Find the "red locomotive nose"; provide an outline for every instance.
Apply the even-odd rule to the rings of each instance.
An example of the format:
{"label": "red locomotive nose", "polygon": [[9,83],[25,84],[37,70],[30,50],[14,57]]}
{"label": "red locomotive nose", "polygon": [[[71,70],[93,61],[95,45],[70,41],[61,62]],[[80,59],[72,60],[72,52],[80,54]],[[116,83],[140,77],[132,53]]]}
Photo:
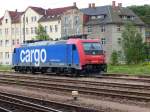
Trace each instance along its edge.
{"label": "red locomotive nose", "polygon": [[88,64],[100,64],[105,62],[105,58],[104,55],[94,56],[88,55],[86,56],[85,57],[85,63]]}

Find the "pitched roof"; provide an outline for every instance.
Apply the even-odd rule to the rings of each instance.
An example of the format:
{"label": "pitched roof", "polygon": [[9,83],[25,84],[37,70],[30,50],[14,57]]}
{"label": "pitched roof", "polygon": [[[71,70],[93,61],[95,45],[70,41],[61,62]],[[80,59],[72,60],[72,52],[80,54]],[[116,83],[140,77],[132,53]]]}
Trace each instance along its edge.
{"label": "pitched roof", "polygon": [[48,15],[59,15],[64,13],[65,11],[76,8],[75,6],[67,6],[69,7],[56,8],[52,9],[48,9],[47,12]]}
{"label": "pitched roof", "polygon": [[45,10],[47,10],[40,7],[36,7],[30,6],[26,9],[31,8],[32,9],[40,15],[44,15],[45,14]]}
{"label": "pitched roof", "polygon": [[138,25],[144,25],[144,22],[131,10],[127,8],[121,7],[112,8],[112,6],[100,6],[98,7],[92,8],[88,8],[80,9],[80,11],[87,15],[91,16],[96,15],[105,15],[105,18],[101,19],[94,20],[90,20],[85,24],[89,25],[92,24],[90,25],[95,24],[106,24],[110,23],[111,24],[113,23],[118,24],[118,23],[122,24],[128,21],[123,19],[122,20],[121,16],[132,16],[134,17],[134,21],[133,19],[132,22]]}
{"label": "pitched roof", "polygon": [[49,9],[46,11],[46,15],[43,16],[39,21],[39,22],[50,21],[56,20],[60,19],[62,14],[68,10],[78,8],[74,6],[67,6],[69,7],[65,7],[59,8]]}
{"label": "pitched roof", "polygon": [[10,15],[12,22],[13,23],[19,23],[21,18],[21,14],[22,16],[23,12],[12,11],[8,11]]}

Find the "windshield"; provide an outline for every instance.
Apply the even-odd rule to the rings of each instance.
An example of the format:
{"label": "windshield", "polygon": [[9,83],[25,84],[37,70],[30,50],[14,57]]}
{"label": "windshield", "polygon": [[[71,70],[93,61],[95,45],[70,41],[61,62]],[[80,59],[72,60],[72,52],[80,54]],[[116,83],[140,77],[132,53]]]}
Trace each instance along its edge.
{"label": "windshield", "polygon": [[103,53],[102,47],[100,43],[96,42],[84,42],[83,45],[85,54],[90,55],[98,55]]}

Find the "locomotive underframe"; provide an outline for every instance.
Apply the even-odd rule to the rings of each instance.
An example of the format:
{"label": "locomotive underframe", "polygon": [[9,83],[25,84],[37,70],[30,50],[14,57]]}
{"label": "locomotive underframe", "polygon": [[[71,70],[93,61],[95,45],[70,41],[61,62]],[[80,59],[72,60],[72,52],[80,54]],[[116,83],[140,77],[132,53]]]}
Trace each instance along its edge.
{"label": "locomotive underframe", "polygon": [[18,72],[26,73],[31,72],[29,73],[34,73],[38,72],[43,73],[52,73],[63,74],[76,75],[74,74],[79,75],[85,75],[89,74],[87,75],[94,73],[107,72],[107,65],[105,64],[87,64],[89,65],[85,65],[81,67],[83,68],[79,69],[72,67],[50,67],[44,66],[46,67],[42,66],[44,67],[27,66],[14,66],[13,69]]}

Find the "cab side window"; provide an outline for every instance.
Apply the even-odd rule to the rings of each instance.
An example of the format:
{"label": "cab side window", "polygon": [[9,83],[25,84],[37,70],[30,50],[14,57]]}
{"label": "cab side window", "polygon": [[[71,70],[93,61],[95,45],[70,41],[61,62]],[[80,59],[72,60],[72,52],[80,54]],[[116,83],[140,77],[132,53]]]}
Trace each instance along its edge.
{"label": "cab side window", "polygon": [[15,47],[13,53],[16,53],[16,49]]}
{"label": "cab side window", "polygon": [[72,48],[72,50],[76,50],[76,45],[73,45]]}

